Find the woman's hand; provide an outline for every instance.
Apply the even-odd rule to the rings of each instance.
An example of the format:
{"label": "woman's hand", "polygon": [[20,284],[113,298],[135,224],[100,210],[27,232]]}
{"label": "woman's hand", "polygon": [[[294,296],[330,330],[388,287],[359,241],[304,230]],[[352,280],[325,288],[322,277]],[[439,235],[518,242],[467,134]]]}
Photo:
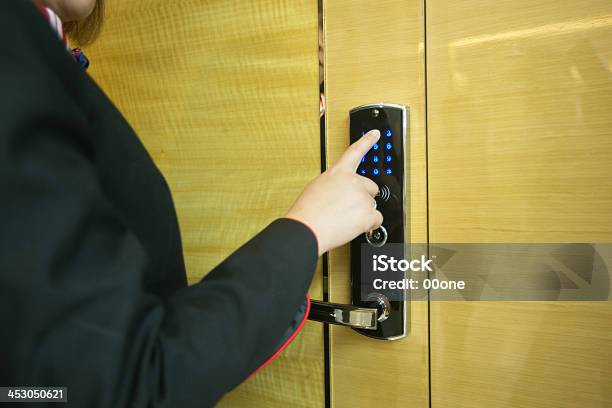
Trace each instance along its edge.
{"label": "woman's hand", "polygon": [[374,198],[379,190],[376,182],[355,173],[362,158],[380,138],[380,131],[372,130],[348,148],[339,160],[330,168],[312,181],[305,189],[289,211],[286,217],[299,221],[311,228],[317,238],[319,255],[348,242],[360,234],[379,227],[383,220],[382,214],[376,210]]}

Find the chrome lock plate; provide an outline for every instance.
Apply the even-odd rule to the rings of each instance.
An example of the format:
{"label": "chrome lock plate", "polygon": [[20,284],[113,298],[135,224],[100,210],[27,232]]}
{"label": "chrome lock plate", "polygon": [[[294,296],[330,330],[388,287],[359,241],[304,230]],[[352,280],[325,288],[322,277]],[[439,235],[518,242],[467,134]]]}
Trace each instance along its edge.
{"label": "chrome lock plate", "polygon": [[[408,171],[409,146],[407,134],[408,128],[408,110],[405,106],[394,104],[379,103],[363,105],[352,109],[349,114],[349,128],[350,144],[354,143],[372,129],[378,129],[381,134],[379,141],[361,160],[357,173],[374,181],[379,187],[379,193],[376,198],[377,208],[384,216],[383,226],[354,239],[350,245],[352,288],[352,305],[359,307],[374,307],[381,302],[372,302],[372,296],[385,296],[374,293],[365,293],[362,289],[362,267],[366,267],[362,254],[365,245],[369,256],[376,255],[378,250],[382,251],[387,243],[407,243],[409,235],[409,213],[406,206],[409,186],[405,180],[409,180]],[[376,329],[365,330],[358,328],[353,328],[360,333],[374,338],[390,340],[404,337],[408,331],[408,302],[385,299],[388,309],[385,319],[378,321]],[[404,252],[395,254],[403,258]]]}

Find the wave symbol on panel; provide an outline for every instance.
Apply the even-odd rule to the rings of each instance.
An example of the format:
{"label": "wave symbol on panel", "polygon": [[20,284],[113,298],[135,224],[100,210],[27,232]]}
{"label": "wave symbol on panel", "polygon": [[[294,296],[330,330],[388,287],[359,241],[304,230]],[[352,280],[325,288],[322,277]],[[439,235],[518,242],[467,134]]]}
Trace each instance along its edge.
{"label": "wave symbol on panel", "polygon": [[383,201],[388,201],[388,200],[390,197],[390,190],[388,186],[384,185],[380,187],[378,195]]}

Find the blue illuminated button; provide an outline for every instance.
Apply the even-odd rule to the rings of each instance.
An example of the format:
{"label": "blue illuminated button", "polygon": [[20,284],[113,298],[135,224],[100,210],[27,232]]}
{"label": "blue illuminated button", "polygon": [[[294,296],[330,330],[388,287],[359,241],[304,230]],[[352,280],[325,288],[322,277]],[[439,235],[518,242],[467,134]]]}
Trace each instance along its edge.
{"label": "blue illuminated button", "polygon": [[366,162],[365,161],[365,156],[363,156],[361,160],[362,163]]}
{"label": "blue illuminated button", "polygon": [[379,156],[375,155],[373,157],[373,161],[374,163],[378,163],[379,161]]}
{"label": "blue illuminated button", "polygon": [[385,158],[385,160],[388,164],[389,163],[392,161],[392,157],[391,155],[387,155]]}
{"label": "blue illuminated button", "polygon": [[391,168],[388,168],[385,170],[386,174],[391,175],[392,173],[392,172]]}
{"label": "blue illuminated button", "polygon": [[366,170],[364,169],[362,169],[358,172],[362,175],[365,175],[366,174]]}
{"label": "blue illuminated button", "polygon": [[365,135],[365,131],[361,131],[360,135],[363,136]]}
{"label": "blue illuminated button", "polygon": [[373,171],[373,172],[374,175],[378,175],[379,173],[379,171],[376,167]]}
{"label": "blue illuminated button", "polygon": [[379,146],[377,142],[376,144],[374,144],[372,148],[375,150],[378,150],[379,148]]}
{"label": "blue illuminated button", "polygon": [[385,132],[386,137],[391,137],[392,135],[392,134],[391,130],[386,130],[386,134]]}
{"label": "blue illuminated button", "polygon": [[387,142],[386,145],[386,149],[390,150],[392,148],[392,144],[389,142]]}

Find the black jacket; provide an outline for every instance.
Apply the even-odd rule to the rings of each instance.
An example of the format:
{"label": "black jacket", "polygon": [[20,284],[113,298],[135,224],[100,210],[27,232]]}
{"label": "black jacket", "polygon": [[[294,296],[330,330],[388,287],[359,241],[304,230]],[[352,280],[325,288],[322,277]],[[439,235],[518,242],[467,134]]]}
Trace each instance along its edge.
{"label": "black jacket", "polygon": [[307,308],[305,298],[317,261],[317,241],[308,227],[288,219],[276,220],[212,271],[201,283],[188,287],[174,206],[167,184],[127,122],[89,76],[79,68],[29,0],[1,0],[0,5],[0,227],[0,386],[68,386],[68,405],[81,408],[134,406],[201,407],[211,405],[265,362],[302,321]]}

